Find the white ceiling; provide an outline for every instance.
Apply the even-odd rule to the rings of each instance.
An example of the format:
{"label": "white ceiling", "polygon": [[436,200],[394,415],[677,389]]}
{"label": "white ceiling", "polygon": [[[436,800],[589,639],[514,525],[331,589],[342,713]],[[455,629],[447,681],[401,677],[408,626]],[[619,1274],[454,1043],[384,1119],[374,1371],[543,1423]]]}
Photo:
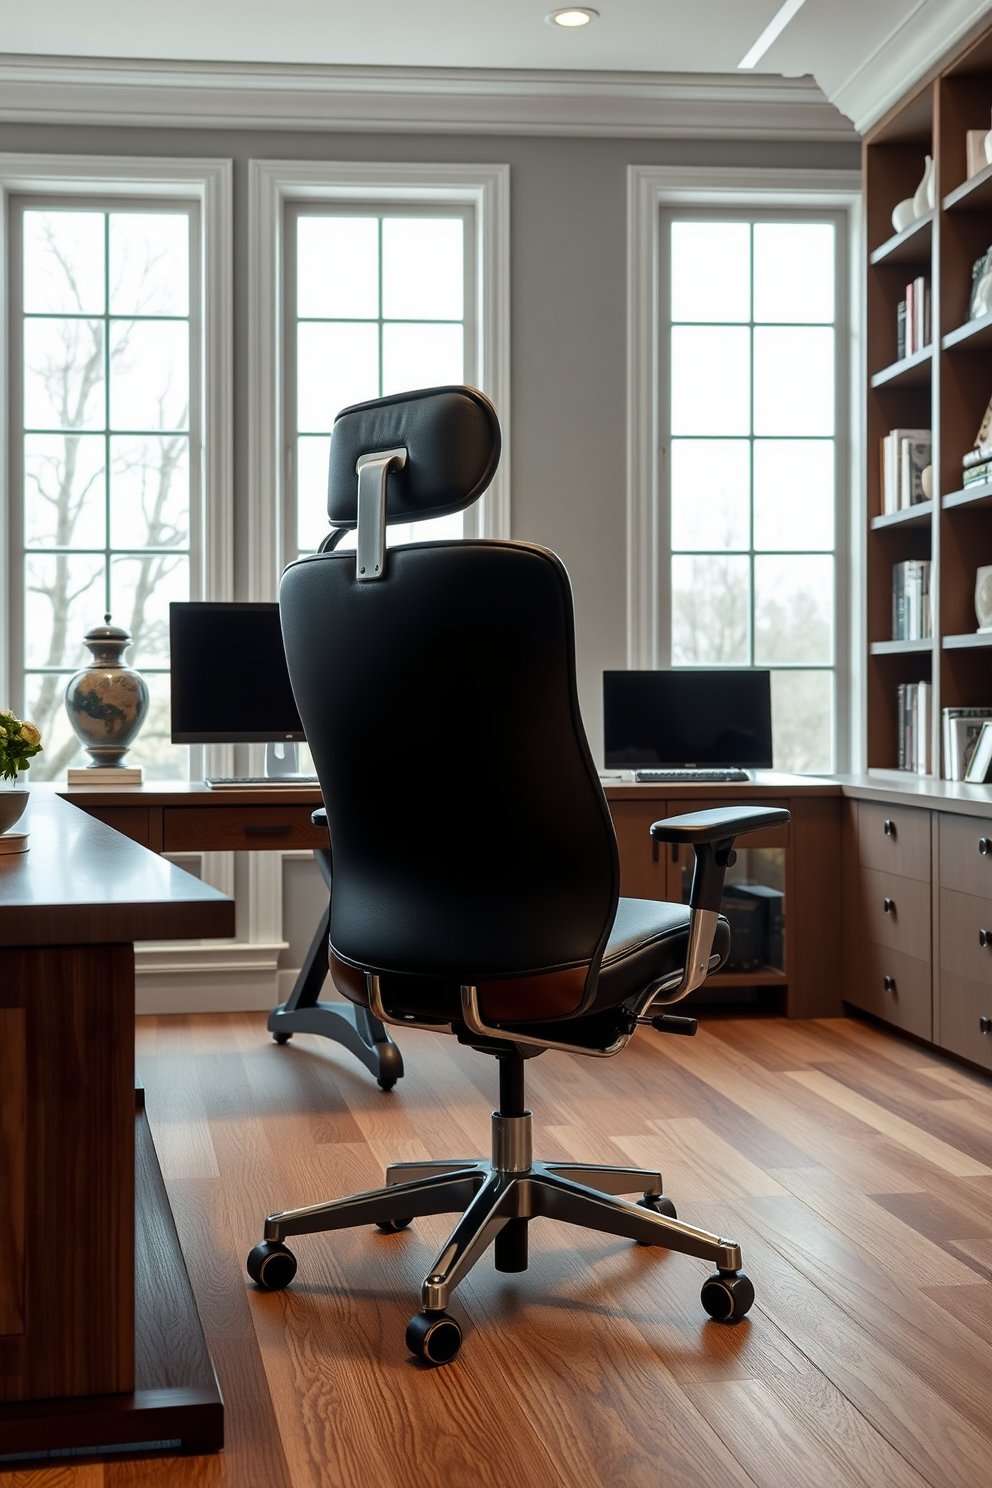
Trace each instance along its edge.
{"label": "white ceiling", "polygon": [[[781,0],[599,0],[599,19],[578,31],[546,25],[549,0],[169,0],[163,4],[125,0],[46,0],[31,6],[8,0],[0,9],[0,52],[58,56],[464,68],[622,70],[707,73],[732,72],[778,9]],[[858,64],[917,11],[939,8],[946,0],[808,0],[762,60],[757,71],[797,76],[813,73],[829,97]]]}

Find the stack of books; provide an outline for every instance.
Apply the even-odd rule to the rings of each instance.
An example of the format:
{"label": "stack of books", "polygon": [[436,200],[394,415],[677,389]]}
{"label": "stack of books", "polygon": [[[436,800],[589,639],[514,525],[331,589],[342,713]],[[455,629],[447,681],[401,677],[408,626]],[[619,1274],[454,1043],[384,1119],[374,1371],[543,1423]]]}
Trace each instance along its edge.
{"label": "stack of books", "polygon": [[992,708],[972,707],[948,708],[942,709],[942,735],[944,778],[948,780],[963,780],[985,721],[992,720]]}
{"label": "stack of books", "polygon": [[932,703],[932,684],[921,682],[900,684],[897,690],[898,715],[897,722],[898,768],[923,775],[932,773],[931,723]]}
{"label": "stack of books", "polygon": [[931,464],[932,434],[930,429],[896,428],[881,440],[880,486],[882,515],[888,515],[925,500],[922,482],[923,470]]}
{"label": "stack of books", "polygon": [[992,443],[982,443],[970,451],[964,456],[963,462],[962,480],[965,487],[975,484],[992,482]]}
{"label": "stack of books", "polygon": [[904,357],[910,357],[930,344],[930,286],[922,275],[906,286],[906,298],[896,305],[896,361],[901,362]]}
{"label": "stack of books", "polygon": [[932,635],[930,584],[931,560],[907,560],[893,566],[893,640],[904,641],[929,639]]}

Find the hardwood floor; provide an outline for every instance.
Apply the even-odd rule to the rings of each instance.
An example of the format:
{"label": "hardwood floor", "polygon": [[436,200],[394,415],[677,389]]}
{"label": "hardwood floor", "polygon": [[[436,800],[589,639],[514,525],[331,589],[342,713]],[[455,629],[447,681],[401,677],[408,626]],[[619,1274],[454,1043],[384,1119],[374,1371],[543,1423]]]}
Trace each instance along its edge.
{"label": "hardwood floor", "polygon": [[749,1318],[732,1328],[707,1321],[698,1301],[705,1263],[548,1223],[531,1226],[531,1270],[517,1277],[496,1273],[486,1257],[455,1294],[466,1343],[453,1366],[432,1371],[409,1358],[402,1338],[425,1272],[451,1225],[443,1216],[391,1237],[366,1229],[294,1241],[300,1272],[290,1292],[264,1296],[248,1284],[243,1265],[265,1212],[377,1185],[386,1161],[487,1153],[495,1064],[441,1036],[409,1031],[400,1036],[408,1075],[387,1095],[341,1050],[304,1036],[279,1049],[265,1034],[263,1014],[138,1019],[138,1061],[153,1132],[226,1405],[228,1448],[218,1457],[121,1461],[0,1474],[4,1488],[347,1488],[441,1484],[462,1488],[689,1488],[855,1488],[978,1488],[989,1481],[992,1446],[992,1081],[861,1021],[706,1020],[694,1041],[642,1033],[611,1062],[548,1054],[527,1066],[538,1156],[660,1165],[681,1217],[739,1239],[758,1297]]}

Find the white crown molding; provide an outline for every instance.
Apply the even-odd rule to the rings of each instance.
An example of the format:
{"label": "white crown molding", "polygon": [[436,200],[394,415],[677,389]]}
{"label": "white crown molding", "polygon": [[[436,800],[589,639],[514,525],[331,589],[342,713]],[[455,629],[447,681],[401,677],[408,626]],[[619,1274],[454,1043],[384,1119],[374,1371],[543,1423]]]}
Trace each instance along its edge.
{"label": "white crown molding", "polygon": [[947,55],[977,21],[992,8],[992,0],[920,0],[919,4],[904,18],[873,52],[860,60],[857,67],[842,84],[829,94],[830,103],[853,121],[858,132],[864,134],[923,77]]}
{"label": "white crown molding", "polygon": [[850,124],[825,97],[813,78],[787,79],[769,75],[371,67],[270,64],[233,64],[52,57],[0,54],[0,121],[199,128],[215,127],[634,137],[787,139],[849,141],[855,138]]}

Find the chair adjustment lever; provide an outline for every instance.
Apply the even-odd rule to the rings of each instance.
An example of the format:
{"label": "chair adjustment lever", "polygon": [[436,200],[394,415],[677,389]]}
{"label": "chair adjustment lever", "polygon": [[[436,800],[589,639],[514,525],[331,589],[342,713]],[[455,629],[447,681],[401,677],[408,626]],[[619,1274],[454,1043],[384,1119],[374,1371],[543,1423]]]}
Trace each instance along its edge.
{"label": "chair adjustment lever", "polygon": [[650,1026],[660,1032],[688,1036],[694,1036],[697,1031],[697,1020],[691,1017],[663,1014],[652,1016],[642,1016],[637,1019],[638,1024],[642,1026]]}

